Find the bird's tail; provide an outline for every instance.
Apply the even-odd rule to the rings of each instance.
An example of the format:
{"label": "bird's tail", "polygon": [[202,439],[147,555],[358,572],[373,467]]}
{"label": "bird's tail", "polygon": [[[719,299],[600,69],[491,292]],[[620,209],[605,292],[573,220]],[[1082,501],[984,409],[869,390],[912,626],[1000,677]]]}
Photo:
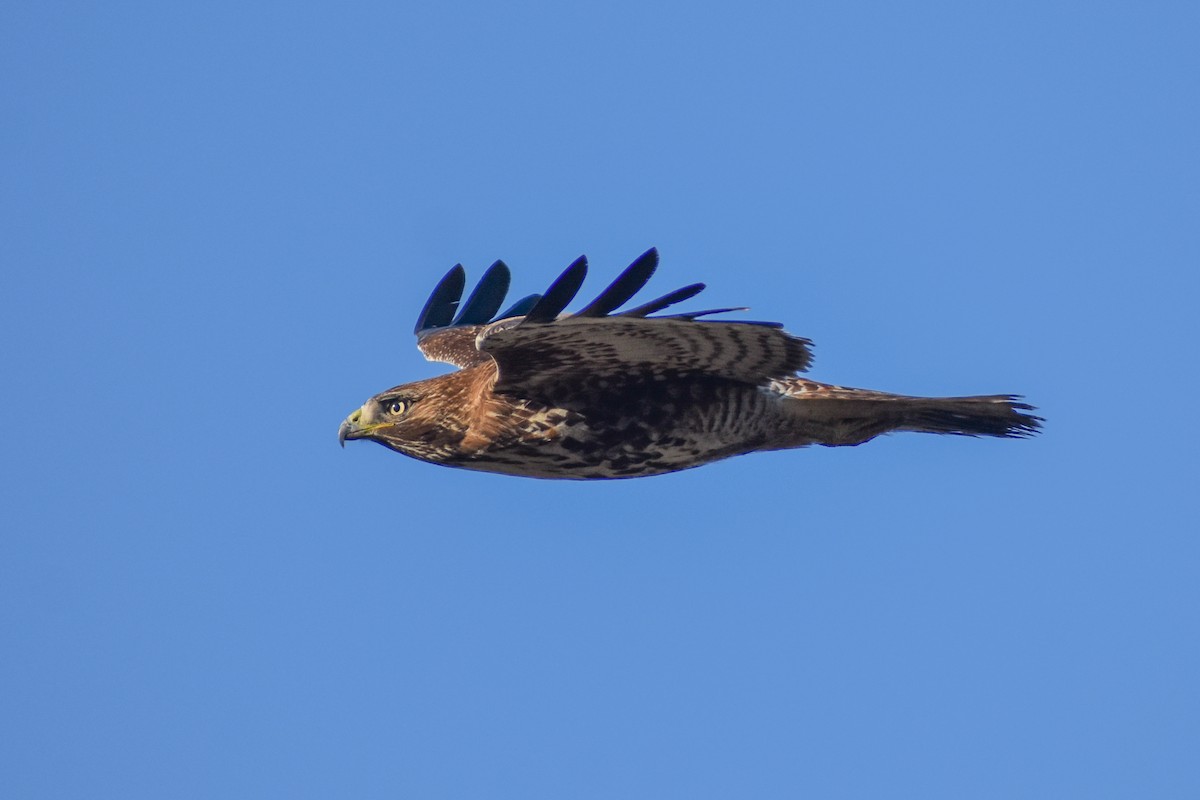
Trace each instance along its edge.
{"label": "bird's tail", "polygon": [[908,396],[823,384],[798,377],[778,382],[778,389],[795,402],[787,405],[799,430],[811,436],[810,442],[831,445],[854,445],[891,431],[911,431],[955,435],[1024,438],[1038,433],[1043,419],[1030,413],[1034,408],[1014,395],[999,395],[931,398]]}

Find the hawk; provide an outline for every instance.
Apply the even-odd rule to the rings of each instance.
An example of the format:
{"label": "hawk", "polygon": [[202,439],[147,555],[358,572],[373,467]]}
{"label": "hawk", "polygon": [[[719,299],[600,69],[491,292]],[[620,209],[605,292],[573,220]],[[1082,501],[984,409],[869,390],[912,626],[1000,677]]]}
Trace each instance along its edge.
{"label": "hawk", "polygon": [[528,296],[497,315],[509,288],[510,269],[497,260],[462,304],[466,275],[461,264],[451,268],[431,294],[414,327],[419,349],[429,360],[449,363],[461,368],[449,374],[397,386],[372,397],[340,425],[339,441],[368,439],[416,459],[441,465],[538,478],[617,479],[668,473],[751,452],[805,447],[857,445],[893,430],[1020,439],[1037,433],[1042,420],[1016,395],[925,398],[823,384],[796,375],[811,365],[811,341],[784,332],[779,322],[713,321],[709,316],[745,308],[726,308],[662,315],[657,313],[699,293],[705,284],[695,283],[628,310],[617,311],[645,285],[658,265],[658,252],[653,248],[642,255],[581,311],[562,313],[581,288],[587,269],[586,257],[577,258],[543,294]]}

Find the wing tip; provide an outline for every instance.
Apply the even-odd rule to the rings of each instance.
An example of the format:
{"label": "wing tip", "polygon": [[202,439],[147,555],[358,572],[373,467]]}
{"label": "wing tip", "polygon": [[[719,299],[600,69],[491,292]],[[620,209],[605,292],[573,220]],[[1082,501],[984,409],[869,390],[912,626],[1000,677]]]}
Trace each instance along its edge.
{"label": "wing tip", "polygon": [[413,333],[419,334],[423,331],[448,325],[452,319],[456,307],[465,288],[466,278],[465,267],[460,263],[454,265],[442,278],[431,293],[418,317]]}
{"label": "wing tip", "polygon": [[[460,302],[466,283],[466,271],[461,263],[452,267],[437,285],[417,319],[414,332],[418,337],[441,328],[470,325],[484,325],[519,316],[521,323],[548,324],[555,322],[578,293],[587,275],[588,261],[586,255],[579,255],[552,283],[544,293],[528,295],[497,315],[511,282],[511,271],[503,260],[497,259],[486,271],[465,302]],[[745,311],[747,307],[732,307],[656,316],[651,315],[696,296],[707,287],[701,282],[690,284],[637,307],[618,313],[613,313],[645,287],[661,262],[658,247],[652,246],[640,255],[585,308],[571,316],[577,318],[614,316],[632,318],[680,320],[690,322],[717,322],[783,329],[783,323],[757,320],[700,320],[704,317],[735,311]],[[806,368],[812,357],[802,360]]]}
{"label": "wing tip", "polygon": [[588,264],[586,255],[582,255],[577,258],[558,276],[533,307],[525,315],[524,321],[532,323],[552,323],[577,294],[587,274]]}
{"label": "wing tip", "polygon": [[466,301],[460,304],[458,313],[449,326],[484,324],[490,321],[502,305],[507,294],[511,280],[511,273],[507,265],[501,260],[497,260],[485,271]]}

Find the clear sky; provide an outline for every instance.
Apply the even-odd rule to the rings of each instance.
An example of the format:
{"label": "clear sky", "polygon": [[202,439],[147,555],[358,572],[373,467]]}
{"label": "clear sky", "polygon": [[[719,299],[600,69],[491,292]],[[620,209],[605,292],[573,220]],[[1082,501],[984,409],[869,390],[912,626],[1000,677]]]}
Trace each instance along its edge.
{"label": "clear sky", "polygon": [[[9,3],[0,10],[0,366],[5,444],[0,454],[0,798],[1192,798],[1200,796],[1200,564],[1195,411],[1200,201],[1200,11],[1195,3],[260,3]],[[898,435],[862,446],[756,455],[662,478],[596,484],[524,480],[430,467],[365,442],[337,448],[338,422],[374,392],[442,371],[415,351],[411,325],[434,282],[457,261],[475,277],[496,257],[514,268],[514,296],[540,290],[579,253],[591,257],[593,291],[652,244],[664,258],[651,290],[708,282],[693,308],[742,304],[816,342],[815,379],[915,394],[1025,393],[1049,421],[1032,442]]]}

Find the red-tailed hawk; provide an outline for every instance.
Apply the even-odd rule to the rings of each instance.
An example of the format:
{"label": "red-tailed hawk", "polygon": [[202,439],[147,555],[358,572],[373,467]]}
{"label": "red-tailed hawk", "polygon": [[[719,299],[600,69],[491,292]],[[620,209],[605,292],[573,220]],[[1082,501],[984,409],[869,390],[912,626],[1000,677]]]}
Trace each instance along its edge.
{"label": "red-tailed hawk", "polygon": [[339,440],[370,439],[403,454],[436,464],[539,478],[608,479],[664,474],[755,451],[861,444],[881,434],[897,431],[1017,438],[1036,434],[1042,419],[1027,413],[1033,408],[1012,395],[935,398],[912,397],[824,384],[795,376],[810,365],[810,341],[785,333],[777,323],[701,319],[733,308],[650,316],[699,293],[705,285],[692,284],[625,312],[616,311],[646,284],[659,262],[656,249],[644,253],[590,304],[573,314],[562,313],[581,287],[588,266],[583,256],[570,265],[543,295],[530,295],[498,315],[511,278],[503,262],[493,264],[460,308],[466,271],[455,265],[436,287],[416,322],[418,346],[428,359],[457,365],[459,371],[395,387],[372,397],[340,425]]}

